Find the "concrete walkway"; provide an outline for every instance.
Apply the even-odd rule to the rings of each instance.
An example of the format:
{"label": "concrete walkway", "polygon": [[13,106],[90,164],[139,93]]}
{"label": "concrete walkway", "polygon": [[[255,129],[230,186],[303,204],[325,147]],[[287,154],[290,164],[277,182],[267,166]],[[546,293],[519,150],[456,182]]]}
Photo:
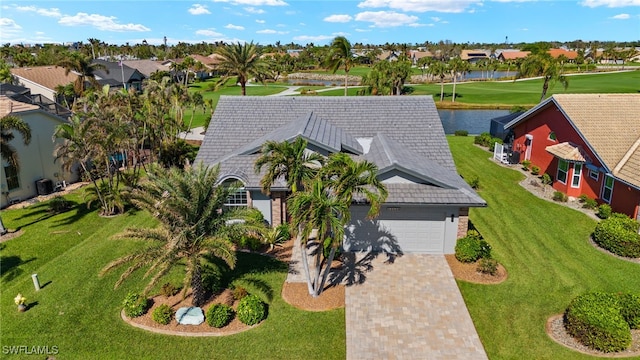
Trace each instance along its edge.
{"label": "concrete walkway", "polygon": [[383,254],[371,260],[372,271],[367,272],[365,281],[359,285],[348,286],[345,293],[346,315],[347,359],[448,359],[488,359],[450,269],[443,255],[427,255],[407,254],[394,260],[393,264],[383,263],[386,258]]}

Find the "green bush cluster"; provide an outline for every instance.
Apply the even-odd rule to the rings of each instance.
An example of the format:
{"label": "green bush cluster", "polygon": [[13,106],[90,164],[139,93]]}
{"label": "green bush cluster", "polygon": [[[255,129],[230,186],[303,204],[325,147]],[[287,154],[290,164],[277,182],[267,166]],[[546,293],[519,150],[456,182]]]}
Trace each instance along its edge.
{"label": "green bush cluster", "polygon": [[232,290],[232,293],[235,300],[241,300],[247,296],[248,296],[248,294],[247,290],[243,287],[239,286],[235,286]]}
{"label": "green bush cluster", "polygon": [[542,184],[545,185],[551,185],[553,181],[551,176],[547,173],[546,173],[542,175],[541,180]]}
{"label": "green bush cluster", "polygon": [[54,213],[60,213],[64,212],[68,210],[73,206],[72,202],[68,200],[61,196],[55,196],[50,200],[48,204],[49,208],[49,212]]}
{"label": "green bush cluster", "polygon": [[233,317],[234,311],[229,305],[223,304],[217,304],[210,306],[206,313],[206,320],[209,325],[216,328],[221,328],[227,325],[231,321]]}
{"label": "green bush cluster", "polygon": [[492,275],[492,276],[497,274],[498,267],[498,263],[495,259],[489,258],[481,258],[479,262],[476,270],[482,273]]}
{"label": "green bush cluster", "polygon": [[636,296],[629,294],[619,294],[595,292],[582,295],[575,298],[566,309],[564,316],[564,323],[566,331],[583,344],[593,349],[605,352],[617,352],[628,348],[632,340],[630,331],[631,325],[627,318],[634,322],[636,327],[640,310],[640,299]]}
{"label": "green bush cluster", "polygon": [[524,171],[529,171],[531,165],[531,161],[529,160],[523,160],[521,163]]}
{"label": "green bush cluster", "polygon": [[597,201],[594,199],[585,194],[581,194],[579,197],[579,201],[583,204],[582,207],[588,209],[596,209],[598,206]]}
{"label": "green bush cluster", "polygon": [[467,180],[467,182],[473,189],[478,190],[480,187],[480,180],[478,176],[473,176]]}
{"label": "green bush cluster", "polygon": [[474,144],[476,144],[481,146],[488,147],[492,152],[495,143],[503,144],[503,140],[499,138],[492,137],[491,133],[485,132],[481,134],[474,137]]}
{"label": "green bush cluster", "polygon": [[129,292],[125,298],[122,305],[125,312],[125,315],[131,318],[138,317],[142,315],[146,312],[148,305],[148,299],[139,294]]}
{"label": "green bush cluster", "polygon": [[242,248],[248,249],[252,251],[259,251],[262,246],[261,240],[257,237],[249,235],[243,235],[240,239],[238,245]]}
{"label": "green bush cluster", "polygon": [[640,234],[638,234],[639,223],[623,214],[616,213],[608,218],[601,221],[597,224],[593,234],[594,241],[601,247],[613,253],[624,257],[635,258],[640,258]]}
{"label": "green bush cluster", "polygon": [[258,323],[263,320],[266,316],[266,304],[260,300],[259,296],[253,295],[248,295],[242,299],[238,305],[237,312],[238,319],[243,323],[247,325],[253,325]]}
{"label": "green bush cluster", "polygon": [[535,165],[534,164],[531,168],[531,171],[532,175],[539,175],[540,171],[540,167],[539,167]]}
{"label": "green bush cluster", "polygon": [[169,324],[173,316],[173,312],[170,306],[166,304],[163,304],[154,309],[152,313],[152,318],[155,322],[160,324],[165,325]]}
{"label": "green bush cluster", "polygon": [[612,213],[612,209],[610,205],[606,204],[601,204],[598,208],[597,216],[601,218],[602,219],[606,219],[610,217]]}
{"label": "green bush cluster", "polygon": [[567,202],[568,200],[568,196],[564,193],[560,191],[555,191],[553,194],[553,199],[554,201],[563,202]]}
{"label": "green bush cluster", "polygon": [[466,263],[471,263],[483,258],[491,258],[491,246],[484,240],[482,238],[477,231],[469,231],[467,236],[457,240],[455,248],[455,257],[460,261]]}
{"label": "green bush cluster", "polygon": [[468,131],[466,130],[455,130],[454,135],[457,136],[464,136],[464,137],[468,136]]}

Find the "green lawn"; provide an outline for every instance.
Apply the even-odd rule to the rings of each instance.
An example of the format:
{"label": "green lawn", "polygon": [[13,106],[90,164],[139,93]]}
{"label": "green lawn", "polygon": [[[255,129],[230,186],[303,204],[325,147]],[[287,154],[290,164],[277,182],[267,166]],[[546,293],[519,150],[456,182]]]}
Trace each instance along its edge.
{"label": "green lawn", "polygon": [[[243,333],[226,337],[192,338],[153,334],[127,325],[119,318],[120,304],[128,291],[140,291],[147,282],[136,275],[114,291],[113,285],[120,273],[116,271],[103,278],[98,277],[99,270],[111,260],[143,244],[126,240],[111,240],[111,236],[129,226],[153,226],[155,220],[142,211],[131,211],[127,214],[107,219],[98,216],[96,211],[87,211],[77,194],[70,198],[78,204],[74,209],[66,213],[50,216],[42,203],[25,209],[2,211],[2,217],[8,227],[22,229],[23,235],[3,243],[0,251],[2,271],[0,305],[0,343],[4,346],[58,346],[58,359],[204,359],[214,358],[235,359],[345,359],[345,325],[343,309],[325,312],[308,312],[299,310],[285,303],[280,296],[282,285],[287,273],[287,264],[264,256],[239,253],[237,272],[265,281],[273,291],[273,300],[269,307],[269,316],[259,327]],[[12,299],[21,292],[32,306],[26,313],[18,313]],[[37,273],[44,288],[35,293],[31,278],[31,273]],[[25,355],[10,358],[37,358]]]}
{"label": "green lawn", "polygon": [[568,350],[552,341],[545,333],[545,321],[552,315],[561,313],[575,296],[589,291],[628,292],[640,293],[640,265],[618,259],[597,250],[589,242],[589,237],[596,224],[594,220],[582,213],[538,198],[517,184],[525,177],[518,171],[504,168],[491,161],[489,152],[473,145],[473,137],[448,137],[458,170],[465,178],[479,176],[481,188],[478,193],[488,202],[488,207],[471,209],[470,220],[492,246],[494,257],[507,268],[509,276],[505,283],[497,285],[479,285],[462,282],[458,283],[484,346],[491,359],[585,359],[590,357]]}

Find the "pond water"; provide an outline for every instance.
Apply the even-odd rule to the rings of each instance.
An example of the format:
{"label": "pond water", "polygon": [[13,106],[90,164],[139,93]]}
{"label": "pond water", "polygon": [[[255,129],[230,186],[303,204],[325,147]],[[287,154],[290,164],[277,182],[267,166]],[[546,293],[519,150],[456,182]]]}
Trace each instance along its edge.
{"label": "pond water", "polygon": [[474,109],[470,110],[452,109],[439,109],[438,111],[444,128],[445,134],[452,134],[457,130],[467,130],[471,134],[479,134],[483,132],[489,132],[491,119],[509,114],[509,110],[494,110]]}
{"label": "pond water", "polygon": [[496,71],[492,73],[491,71],[485,71],[473,70],[466,73],[462,79],[462,81],[476,79],[493,79],[495,80],[506,77],[513,77],[517,75],[516,71],[512,70],[508,72],[506,71]]}

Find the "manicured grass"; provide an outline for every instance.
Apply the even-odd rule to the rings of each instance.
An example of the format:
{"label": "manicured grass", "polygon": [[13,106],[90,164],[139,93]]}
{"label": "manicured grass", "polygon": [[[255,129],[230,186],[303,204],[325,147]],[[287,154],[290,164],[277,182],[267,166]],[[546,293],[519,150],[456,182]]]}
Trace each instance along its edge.
{"label": "manicured grass", "polygon": [[501,167],[490,160],[491,153],[473,145],[473,137],[447,137],[459,172],[466,178],[479,176],[481,188],[478,193],[488,202],[488,207],[471,209],[469,219],[492,246],[494,257],[507,268],[509,279],[500,285],[479,285],[462,282],[458,283],[486,351],[491,359],[585,359],[590,357],[569,350],[553,342],[545,332],[545,322],[552,315],[561,313],[575,296],[589,291],[624,292],[640,293],[640,265],[618,259],[597,250],[589,242],[589,237],[596,224],[594,220],[582,213],[538,198],[517,184],[525,177],[518,171]]}
{"label": "manicured grass", "polygon": [[[110,237],[129,226],[153,226],[156,221],[143,211],[131,211],[123,215],[111,218],[100,218],[95,211],[87,211],[77,194],[69,197],[78,204],[75,208],[63,214],[49,216],[43,203],[25,209],[2,211],[2,218],[9,229],[21,228],[23,235],[3,243],[0,251],[2,271],[0,305],[0,343],[4,346],[57,346],[59,359],[160,359],[206,359],[213,358],[236,359],[288,359],[292,358],[319,359],[345,359],[345,333],[344,310],[313,313],[299,310],[285,303],[280,296],[282,285],[287,273],[287,265],[279,261],[258,255],[239,253],[236,274],[264,281],[273,291],[273,300],[269,306],[269,316],[259,327],[240,334],[223,337],[199,338],[177,337],[154,334],[131,327],[120,319],[121,302],[129,291],[140,291],[147,282],[140,273],[134,276],[114,292],[113,285],[120,273],[116,271],[104,277],[98,277],[99,270],[110,261],[144,244],[128,240],[114,240]],[[26,313],[19,313],[12,299],[19,293],[23,293],[31,307]],[[44,287],[37,293],[33,288],[31,273],[37,273]],[[175,272],[170,278],[177,279]]]}

